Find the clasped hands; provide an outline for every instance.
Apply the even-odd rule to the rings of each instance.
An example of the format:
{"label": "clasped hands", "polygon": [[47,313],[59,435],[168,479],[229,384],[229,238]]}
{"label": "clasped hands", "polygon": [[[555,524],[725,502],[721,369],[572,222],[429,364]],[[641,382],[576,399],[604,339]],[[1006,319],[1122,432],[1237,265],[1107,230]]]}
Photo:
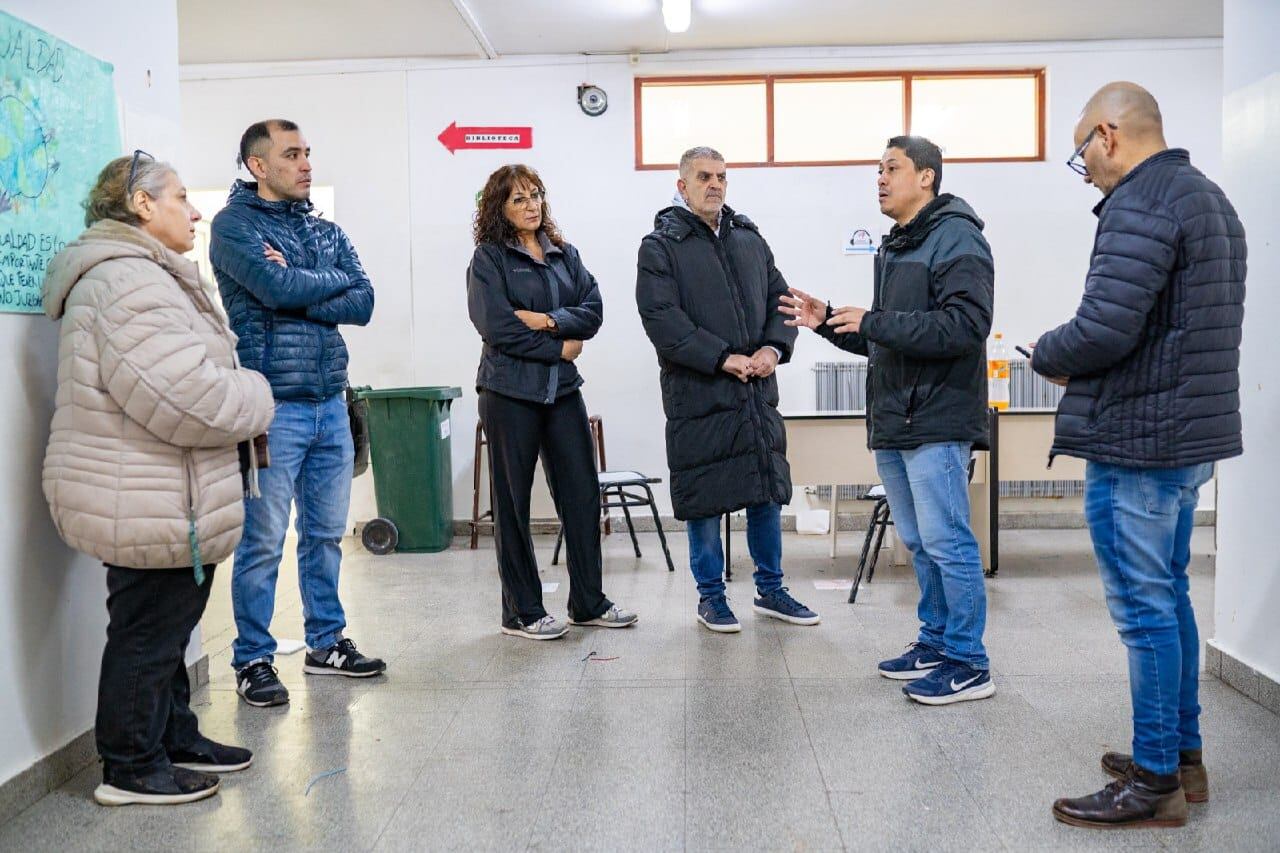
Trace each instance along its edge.
{"label": "clasped hands", "polygon": [[750,356],[739,354],[731,354],[725,360],[721,368],[725,372],[745,383],[754,378],[765,378],[773,374],[777,366],[779,357],[777,352],[771,346],[763,346]]}
{"label": "clasped hands", "polygon": [[[514,312],[516,317],[532,331],[552,331],[557,327],[549,314],[519,309]],[[582,340],[566,339],[562,342],[561,359],[571,362],[581,355],[583,348]]]}

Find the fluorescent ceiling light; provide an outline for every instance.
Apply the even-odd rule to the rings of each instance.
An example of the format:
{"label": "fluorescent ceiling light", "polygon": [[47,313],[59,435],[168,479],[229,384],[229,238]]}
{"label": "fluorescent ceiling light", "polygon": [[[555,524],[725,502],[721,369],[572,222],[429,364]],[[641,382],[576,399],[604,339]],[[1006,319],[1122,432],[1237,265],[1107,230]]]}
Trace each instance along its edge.
{"label": "fluorescent ceiling light", "polygon": [[688,30],[691,22],[691,0],[662,0],[662,13],[665,25],[669,32],[676,33],[682,33]]}

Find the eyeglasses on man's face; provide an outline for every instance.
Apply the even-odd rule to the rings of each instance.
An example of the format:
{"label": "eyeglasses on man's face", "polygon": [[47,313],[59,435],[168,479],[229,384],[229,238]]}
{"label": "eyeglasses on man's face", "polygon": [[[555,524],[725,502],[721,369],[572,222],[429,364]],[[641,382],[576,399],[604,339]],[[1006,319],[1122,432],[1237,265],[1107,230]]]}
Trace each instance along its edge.
{"label": "eyeglasses on man's face", "polygon": [[[1091,129],[1082,142],[1073,153],[1067,162],[1068,167],[1081,176],[1088,176],[1088,170],[1083,157],[1084,152],[1088,147],[1096,135],[1101,126],[1101,124]],[[1108,122],[1107,126],[1113,130],[1117,129],[1116,125]]]}

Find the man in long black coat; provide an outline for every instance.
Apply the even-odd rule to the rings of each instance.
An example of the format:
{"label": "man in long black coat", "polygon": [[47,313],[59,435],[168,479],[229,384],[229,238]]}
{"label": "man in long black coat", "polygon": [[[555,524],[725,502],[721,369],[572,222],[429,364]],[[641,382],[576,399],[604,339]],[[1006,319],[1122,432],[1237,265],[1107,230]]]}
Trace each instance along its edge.
{"label": "man in long black coat", "polygon": [[725,206],[727,177],[724,159],[716,150],[699,146],[682,155],[675,203],[656,214],[654,231],[643,239],[638,259],[637,301],[644,327],[658,354],[674,513],[687,524],[691,566],[700,594],[698,620],[713,632],[739,632],[740,626],[725,598],[719,520],[723,514],[746,508],[749,550],[755,565],[755,612],[795,624],[816,625],[820,617],[790,596],[783,584],[781,561],[781,505],[789,502],[792,494],[783,423],[778,411],[777,365],[790,357],[796,333],[776,310],[788,287],[755,223]]}

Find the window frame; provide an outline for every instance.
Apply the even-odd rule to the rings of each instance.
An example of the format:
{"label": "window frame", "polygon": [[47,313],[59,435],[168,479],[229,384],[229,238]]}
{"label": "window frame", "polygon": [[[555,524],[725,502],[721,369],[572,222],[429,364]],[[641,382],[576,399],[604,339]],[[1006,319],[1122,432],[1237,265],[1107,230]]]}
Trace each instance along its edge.
{"label": "window frame", "polygon": [[915,79],[940,80],[1022,77],[1035,79],[1036,153],[1030,156],[1006,157],[943,157],[946,163],[985,163],[1042,162],[1046,160],[1046,67],[1016,68],[876,70],[840,72],[664,76],[638,76],[634,78],[634,147],[636,172],[677,169],[678,164],[647,164],[643,158],[643,111],[642,90],[645,85],[666,85],[763,83],[765,87],[766,162],[729,162],[733,168],[804,167],[875,165],[880,160],[778,161],[775,156],[774,84],[779,81],[832,82],[864,80],[901,80],[903,85],[903,102],[904,134],[911,134],[912,85]]}

